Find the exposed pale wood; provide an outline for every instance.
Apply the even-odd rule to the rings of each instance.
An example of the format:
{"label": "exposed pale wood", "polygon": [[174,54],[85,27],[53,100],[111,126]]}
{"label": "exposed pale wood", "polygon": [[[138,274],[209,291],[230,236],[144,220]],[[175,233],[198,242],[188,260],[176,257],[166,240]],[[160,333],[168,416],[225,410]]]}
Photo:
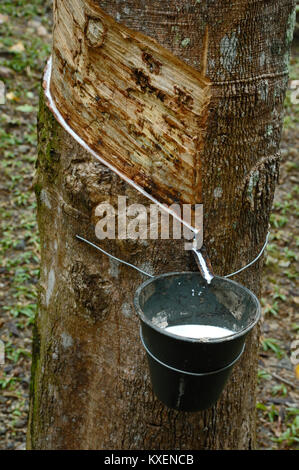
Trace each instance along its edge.
{"label": "exposed pale wood", "polygon": [[101,10],[94,2],[79,0],[58,0],[57,5],[53,52],[53,70],[51,84],[51,91],[57,107],[70,127],[95,151],[103,158],[161,202],[169,204],[175,202],[192,204],[201,202],[201,176],[200,153],[206,123],[210,81],[196,70],[177,58],[154,40],[119,24]]}

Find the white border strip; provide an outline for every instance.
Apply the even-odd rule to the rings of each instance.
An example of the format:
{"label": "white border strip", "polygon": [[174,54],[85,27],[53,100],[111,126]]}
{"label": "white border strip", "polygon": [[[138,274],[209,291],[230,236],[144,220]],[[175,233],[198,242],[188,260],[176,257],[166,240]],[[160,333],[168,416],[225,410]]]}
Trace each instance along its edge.
{"label": "white border strip", "polygon": [[55,117],[61,126],[87,151],[94,157],[125,181],[146,197],[156,204],[163,210],[168,213],[184,225],[195,234],[199,234],[199,230],[193,227],[185,221],[178,216],[175,212],[169,209],[148,193],[140,186],[130,179],[100,156],[92,149],[88,146],[86,142],[79,136],[73,130],[64,119],[57,107],[55,101],[52,96],[50,90],[52,66],[52,56],[50,56],[47,62],[44,73],[44,85],[45,95],[48,101],[48,104]]}

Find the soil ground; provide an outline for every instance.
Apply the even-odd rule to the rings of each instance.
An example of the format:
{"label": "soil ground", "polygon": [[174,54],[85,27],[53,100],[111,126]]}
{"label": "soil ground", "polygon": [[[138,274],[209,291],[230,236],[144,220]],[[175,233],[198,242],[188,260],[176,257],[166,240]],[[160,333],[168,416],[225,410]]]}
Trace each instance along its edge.
{"label": "soil ground", "polygon": [[[0,338],[5,347],[5,363],[0,366],[0,449],[25,449],[30,377],[32,326],[36,309],[36,286],[39,274],[39,241],[35,213],[36,205],[32,184],[36,154],[36,120],[41,74],[50,50],[51,34],[51,1],[33,0],[29,3],[24,0],[2,1],[0,9],[0,79],[6,86],[6,103],[0,105],[0,209],[1,213],[0,272]],[[282,156],[280,176],[271,217],[271,233],[265,259],[262,300],[263,310],[258,379],[257,428],[258,449],[298,449],[299,437],[298,394],[299,368],[294,366],[299,362],[299,335],[298,315],[296,324],[299,301],[297,278],[298,274],[298,257],[296,253],[299,241],[298,210],[299,179],[298,174],[298,126],[299,116],[298,105],[292,103],[290,89],[286,101],[286,112],[281,150]],[[290,80],[299,80],[299,43],[294,42],[290,70]]]}

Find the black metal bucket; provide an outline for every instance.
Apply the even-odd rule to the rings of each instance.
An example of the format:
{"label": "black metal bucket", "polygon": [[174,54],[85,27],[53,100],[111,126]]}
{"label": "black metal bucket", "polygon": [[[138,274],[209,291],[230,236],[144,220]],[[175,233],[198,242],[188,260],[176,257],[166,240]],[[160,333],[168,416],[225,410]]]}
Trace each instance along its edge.
{"label": "black metal bucket", "polygon": [[[214,277],[211,284],[207,284],[199,272],[164,273],[147,281],[138,288],[135,295],[134,304],[141,321],[141,339],[147,353],[153,390],[157,397],[169,407],[184,411],[196,411],[205,409],[214,405],[219,397],[234,365],[240,357],[244,349],[246,336],[260,318],[260,305],[255,295],[245,287],[233,281],[224,278]],[[166,330],[169,327],[178,325],[201,325],[225,328],[231,331],[227,336],[216,338],[194,338],[178,335]]]}

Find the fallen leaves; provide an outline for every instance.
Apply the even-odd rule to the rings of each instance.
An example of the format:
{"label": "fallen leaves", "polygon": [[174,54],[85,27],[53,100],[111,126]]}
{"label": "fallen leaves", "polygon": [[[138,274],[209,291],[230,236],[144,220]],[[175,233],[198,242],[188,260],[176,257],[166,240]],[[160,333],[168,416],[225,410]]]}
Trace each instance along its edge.
{"label": "fallen leaves", "polygon": [[19,42],[15,44],[9,48],[10,53],[11,52],[18,53],[22,53],[25,49],[24,44],[21,42]]}
{"label": "fallen leaves", "polygon": [[28,27],[32,29],[33,30],[35,30],[38,35],[39,36],[44,38],[49,37],[49,34],[46,28],[42,25],[40,21],[32,20],[31,19],[28,23]]}
{"label": "fallen leaves", "polygon": [[7,78],[5,79],[13,77],[14,73],[12,69],[9,68],[4,66],[0,66],[0,77],[3,78]]}
{"label": "fallen leaves", "polygon": [[8,22],[9,20],[9,16],[7,15],[0,14],[0,24],[3,24]]}
{"label": "fallen leaves", "polygon": [[12,101],[19,101],[19,97],[14,94],[14,92],[8,92],[6,95],[7,100]]}
{"label": "fallen leaves", "polygon": [[16,108],[16,110],[24,113],[29,113],[37,110],[36,109],[34,106],[27,104],[23,104],[25,105],[21,105]]}

